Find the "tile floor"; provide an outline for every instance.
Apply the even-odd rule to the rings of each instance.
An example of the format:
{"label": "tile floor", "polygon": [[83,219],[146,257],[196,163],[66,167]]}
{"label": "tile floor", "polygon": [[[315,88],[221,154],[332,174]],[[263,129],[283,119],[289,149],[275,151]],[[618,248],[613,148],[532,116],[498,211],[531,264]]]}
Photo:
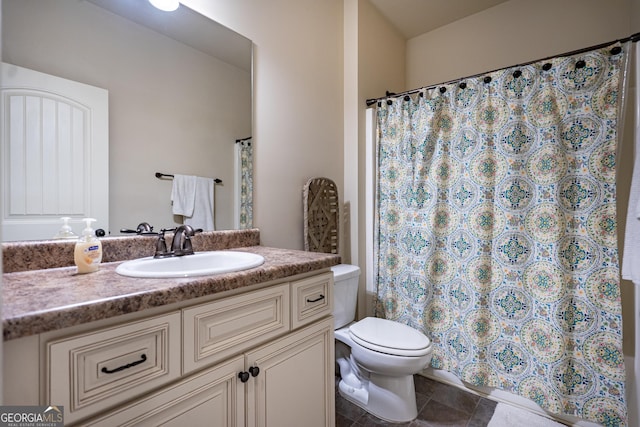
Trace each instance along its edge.
{"label": "tile floor", "polygon": [[379,419],[367,413],[362,409],[343,398],[336,388],[336,427],[394,426],[419,427],[486,427],[495,410],[496,402],[464,391],[453,386],[446,385],[416,374],[414,378],[416,389],[416,396],[418,411],[418,418],[408,423],[390,423]]}

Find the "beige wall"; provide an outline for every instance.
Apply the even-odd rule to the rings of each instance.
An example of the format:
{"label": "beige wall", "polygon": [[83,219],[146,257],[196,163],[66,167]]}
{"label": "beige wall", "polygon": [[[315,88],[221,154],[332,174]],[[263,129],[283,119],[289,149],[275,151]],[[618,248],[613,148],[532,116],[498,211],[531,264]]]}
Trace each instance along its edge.
{"label": "beige wall", "polygon": [[344,177],[345,183],[345,198],[348,202],[348,217],[346,221],[344,262],[355,264],[362,268],[358,315],[362,318],[366,313],[364,286],[365,277],[364,272],[366,251],[365,246],[365,213],[374,208],[365,204],[365,115],[366,99],[376,97],[388,90],[393,91],[403,91],[405,86],[405,40],[388,22],[368,0],[345,0],[345,125],[344,151],[345,155]]}
{"label": "beige wall", "polygon": [[631,0],[538,0],[534,1],[512,0],[409,40],[407,44],[407,86],[413,88],[434,84],[550,56],[628,36],[630,32]]}
{"label": "beige wall", "polygon": [[403,37],[368,0],[358,0],[359,10],[359,19],[358,34],[359,38],[358,49],[359,67],[358,71],[359,77],[359,87],[360,105],[364,105],[365,99],[381,97],[387,89],[392,92],[399,92],[407,89],[405,81],[406,42]]}
{"label": "beige wall", "polygon": [[[618,39],[640,31],[640,0],[541,0],[533,1],[512,0],[479,13],[414,38],[407,41],[407,83],[409,88],[417,88],[542,58]],[[619,235],[623,237],[632,167],[633,150],[632,103],[628,103],[626,126],[621,147],[618,188]],[[626,355],[633,355],[635,342],[633,291],[631,283],[622,281],[624,350]]]}
{"label": "beige wall", "polygon": [[631,0],[631,5],[629,17],[630,21],[630,28],[633,33],[640,32],[640,0]]}
{"label": "beige wall", "polygon": [[255,151],[255,225],[261,229],[261,240],[264,245],[298,249],[303,249],[303,226],[302,187],[310,177],[323,176],[333,179],[343,193],[343,0],[268,0],[185,0],[184,3],[253,40],[254,44],[254,125]]}
{"label": "beige wall", "polygon": [[[85,1],[38,1],[4,0],[5,20],[3,30],[3,61],[110,90],[109,91],[110,139],[110,194],[104,194],[110,201],[110,229],[116,236],[121,228],[135,228],[140,221],[147,221],[158,229],[175,225],[170,203],[171,182],[158,180],[153,174],[157,171],[172,174],[192,174],[223,179],[223,185],[216,186],[216,226],[220,229],[233,228],[233,213],[234,141],[251,135],[251,85],[250,72],[241,70],[217,59],[131,22]],[[80,233],[82,227],[77,225],[76,233]]]}

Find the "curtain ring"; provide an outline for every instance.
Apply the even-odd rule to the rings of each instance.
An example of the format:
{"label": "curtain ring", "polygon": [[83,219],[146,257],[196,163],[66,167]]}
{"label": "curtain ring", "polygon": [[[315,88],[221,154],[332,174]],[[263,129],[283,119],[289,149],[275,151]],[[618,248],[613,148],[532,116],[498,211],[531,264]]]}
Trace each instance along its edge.
{"label": "curtain ring", "polygon": [[483,81],[488,84],[489,83],[493,80],[492,79],[490,76],[485,76],[487,77],[484,77]]}
{"label": "curtain ring", "polygon": [[447,91],[446,87],[443,86],[439,88],[440,93],[443,94]]}
{"label": "curtain ring", "polygon": [[584,60],[580,60],[576,62],[575,67],[576,69],[580,69],[585,67],[586,66],[586,62]]}
{"label": "curtain ring", "polygon": [[550,63],[545,63],[542,68],[544,71],[548,71],[552,68],[552,64]]}
{"label": "curtain ring", "polygon": [[519,70],[517,70],[513,72],[513,77],[515,78],[519,78],[522,74],[523,73]]}
{"label": "curtain ring", "polygon": [[460,90],[461,89],[465,89],[467,86],[465,82],[461,82],[459,85]]}

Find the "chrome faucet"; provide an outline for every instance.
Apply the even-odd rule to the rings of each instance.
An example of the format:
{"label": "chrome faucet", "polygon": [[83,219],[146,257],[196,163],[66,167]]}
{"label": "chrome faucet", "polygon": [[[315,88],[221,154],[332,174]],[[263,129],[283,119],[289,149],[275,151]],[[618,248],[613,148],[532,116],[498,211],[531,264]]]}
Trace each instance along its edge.
{"label": "chrome faucet", "polygon": [[153,226],[146,222],[143,222],[139,224],[136,229],[136,233],[139,234],[149,233],[153,232]]}
{"label": "chrome faucet", "polygon": [[[190,255],[194,254],[191,238],[193,236],[198,232],[204,231],[201,229],[194,229],[188,225],[183,225],[172,229],[163,229],[157,234],[158,238],[154,258],[178,257],[186,255]],[[172,231],[174,232],[170,250],[168,250],[165,238],[165,232]]]}
{"label": "chrome faucet", "polygon": [[189,225],[181,225],[175,230],[171,246],[171,252],[174,256],[178,256],[191,255],[194,253],[191,241],[191,237],[194,236],[197,231],[203,231],[201,230],[195,230]]}
{"label": "chrome faucet", "polygon": [[153,226],[146,222],[143,222],[139,224],[135,230],[129,229],[121,229],[120,231],[121,233],[134,234],[143,235],[156,234],[154,233],[153,232]]}

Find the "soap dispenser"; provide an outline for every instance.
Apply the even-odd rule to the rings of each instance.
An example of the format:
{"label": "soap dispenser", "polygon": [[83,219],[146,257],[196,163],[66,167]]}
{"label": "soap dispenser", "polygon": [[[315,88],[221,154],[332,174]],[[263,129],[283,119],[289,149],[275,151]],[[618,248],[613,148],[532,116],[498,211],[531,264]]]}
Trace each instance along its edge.
{"label": "soap dispenser", "polygon": [[71,227],[69,224],[70,217],[61,217],[60,219],[62,220],[63,224],[58,232],[54,237],[54,239],[73,239],[79,237],[74,233],[73,232]]}
{"label": "soap dispenser", "polygon": [[86,225],[75,247],[74,254],[74,258],[78,274],[90,273],[98,270],[102,257],[102,244],[96,236],[91,224],[96,219],[90,218],[84,218]]}

